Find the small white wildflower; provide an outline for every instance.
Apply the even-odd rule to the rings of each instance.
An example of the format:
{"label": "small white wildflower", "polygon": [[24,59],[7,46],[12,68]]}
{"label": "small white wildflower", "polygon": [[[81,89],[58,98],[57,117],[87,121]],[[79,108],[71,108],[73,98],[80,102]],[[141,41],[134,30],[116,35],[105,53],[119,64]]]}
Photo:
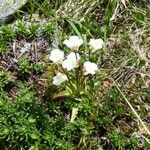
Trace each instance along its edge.
{"label": "small white wildflower", "polygon": [[63,44],[65,44],[68,48],[73,49],[77,49],[83,44],[83,40],[81,39],[77,36],[70,36],[69,39],[64,41]]}
{"label": "small white wildflower", "polygon": [[104,44],[104,41],[101,39],[90,39],[90,40],[89,44],[92,50],[92,52],[96,52],[95,51],[102,48]]}
{"label": "small white wildflower", "polygon": [[55,50],[52,50],[50,55],[49,58],[50,60],[57,64],[61,64],[63,62],[64,56],[64,52],[58,49],[53,49]]}
{"label": "small white wildflower", "polygon": [[53,84],[57,86],[58,86],[63,82],[67,80],[67,76],[59,72],[58,74],[57,72],[57,75],[53,77]]}
{"label": "small white wildflower", "polygon": [[62,64],[62,66],[63,68],[68,70],[69,71],[73,69],[78,67],[79,65],[80,55],[77,53],[72,52],[66,57],[68,58],[64,60]]}
{"label": "small white wildflower", "polygon": [[88,75],[89,74],[94,75],[98,69],[97,63],[96,65],[95,63],[88,61],[86,61],[83,66],[85,73],[83,74]]}
{"label": "small white wildflower", "polygon": [[74,67],[72,64],[72,61],[68,60],[70,59],[65,59],[62,64],[62,66],[65,70],[66,68],[68,72],[69,71],[75,68]]}
{"label": "small white wildflower", "polygon": [[78,53],[72,52],[67,56],[67,60],[68,59],[75,61],[80,60],[80,55]]}

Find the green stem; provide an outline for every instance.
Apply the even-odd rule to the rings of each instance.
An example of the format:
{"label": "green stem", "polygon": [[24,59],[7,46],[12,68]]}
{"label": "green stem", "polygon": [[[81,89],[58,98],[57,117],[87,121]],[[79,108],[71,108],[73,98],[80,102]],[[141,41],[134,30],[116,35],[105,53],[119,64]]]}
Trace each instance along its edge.
{"label": "green stem", "polygon": [[80,94],[80,84],[79,73],[79,69],[77,69],[76,72],[76,95],[79,96]]}
{"label": "green stem", "polygon": [[71,91],[74,93],[76,91],[75,88],[72,83],[70,77],[69,77],[67,72],[66,71],[62,66],[61,68],[62,70],[67,77],[68,78],[68,82],[70,86]]}
{"label": "green stem", "polygon": [[89,62],[91,59],[91,49],[89,49]]}
{"label": "green stem", "polygon": [[[79,62],[79,66],[76,70],[76,95],[79,96],[80,96],[80,74],[79,76],[80,70],[80,64]],[[76,60],[78,60],[77,53],[75,53],[76,57]]]}

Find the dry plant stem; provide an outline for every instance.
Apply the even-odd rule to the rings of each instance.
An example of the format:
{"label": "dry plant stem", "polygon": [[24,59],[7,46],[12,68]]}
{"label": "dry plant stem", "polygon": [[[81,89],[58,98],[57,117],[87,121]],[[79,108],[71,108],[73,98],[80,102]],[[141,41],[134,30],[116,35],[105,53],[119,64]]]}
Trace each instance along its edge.
{"label": "dry plant stem", "polygon": [[[57,15],[58,13],[58,16],[67,17],[67,14],[71,14],[71,17],[75,19],[78,19],[80,21],[84,20],[87,15],[90,17],[92,13],[89,13],[93,11],[94,13],[94,9],[96,8],[97,5],[98,7],[101,0],[89,0],[91,1],[87,0],[66,0],[66,1],[56,12]],[[89,6],[91,7],[88,7]]]}
{"label": "dry plant stem", "polygon": [[[150,135],[150,131],[149,130],[146,126],[142,120],[133,107],[124,94],[120,89],[116,83],[113,79],[111,79],[116,87],[117,89],[120,93],[131,109],[134,114],[140,122],[141,124],[144,128],[146,132]],[[149,142],[150,144],[150,141]]]}
{"label": "dry plant stem", "polygon": [[37,60],[38,62],[37,57],[37,44],[34,40],[34,46],[35,58],[36,63],[37,65]]}
{"label": "dry plant stem", "polygon": [[[8,71],[10,68],[15,62],[13,62],[7,67],[6,71]],[[18,61],[22,56],[24,53],[21,53],[17,58],[16,60]]]}

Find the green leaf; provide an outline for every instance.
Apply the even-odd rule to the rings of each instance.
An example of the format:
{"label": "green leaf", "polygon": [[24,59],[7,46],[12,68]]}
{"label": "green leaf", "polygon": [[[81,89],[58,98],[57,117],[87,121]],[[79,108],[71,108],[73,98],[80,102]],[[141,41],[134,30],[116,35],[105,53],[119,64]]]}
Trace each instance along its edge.
{"label": "green leaf", "polygon": [[74,22],[74,21],[67,19],[69,20],[67,20],[70,25],[79,37],[82,38],[82,36],[80,32],[76,26]]}
{"label": "green leaf", "polygon": [[150,10],[146,13],[146,17],[150,19]]}
{"label": "green leaf", "polygon": [[36,121],[37,120],[31,117],[29,117],[28,120],[30,123],[35,123]]}
{"label": "green leaf", "polygon": [[32,139],[36,139],[35,140],[39,138],[39,137],[38,133],[35,132],[30,135]]}
{"label": "green leaf", "polygon": [[29,149],[30,150],[39,150],[37,142],[36,144],[31,146]]}
{"label": "green leaf", "polygon": [[145,15],[141,12],[133,12],[133,14],[135,18],[136,19],[140,21],[144,21],[145,17]]}

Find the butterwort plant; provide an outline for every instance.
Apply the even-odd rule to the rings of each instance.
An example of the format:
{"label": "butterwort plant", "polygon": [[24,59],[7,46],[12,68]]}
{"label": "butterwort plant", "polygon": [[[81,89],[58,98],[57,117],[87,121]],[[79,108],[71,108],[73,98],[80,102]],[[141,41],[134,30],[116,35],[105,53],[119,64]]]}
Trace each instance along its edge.
{"label": "butterwort plant", "polygon": [[[87,78],[89,76],[94,76],[97,72],[99,69],[98,70],[98,65],[94,62],[91,61],[90,56],[98,50],[102,49],[104,44],[103,40],[101,39],[90,39],[89,43],[87,44],[89,45],[88,50],[87,52],[84,52],[79,48],[84,44],[83,39],[82,39],[77,36],[70,36],[69,39],[67,39],[62,43],[70,49],[70,53],[69,54],[65,54],[65,52],[57,48],[58,49],[53,49],[50,54],[49,58],[57,67],[59,71],[56,71],[56,76],[53,77],[53,85],[58,86],[62,86],[60,85],[64,82],[66,82],[65,86],[69,87],[70,90],[72,95],[76,96],[80,96],[85,89],[85,78]],[[84,59],[82,59],[82,55],[84,55]]]}
{"label": "butterwort plant", "polygon": [[[58,68],[55,73],[56,74],[53,78],[52,84],[55,86],[60,86],[63,84],[65,88],[64,87],[65,90],[60,93],[56,94],[57,96],[54,96],[54,98],[61,95],[71,96],[72,97],[78,98],[80,99],[84,94],[88,95],[88,92],[87,92],[90,88],[87,81],[88,79],[92,80],[92,79],[98,71],[99,70],[98,65],[98,64],[92,61],[91,57],[99,50],[103,48],[104,43],[102,39],[90,39],[87,50],[85,51],[86,50],[83,51],[82,47],[84,43],[83,39],[79,37],[74,35],[75,36],[71,36],[63,42],[64,46],[68,47],[70,52],[67,55],[63,50],[57,49],[52,49],[49,56],[50,61],[52,61],[57,67],[55,68]],[[73,108],[73,111],[77,111],[77,109]]]}

